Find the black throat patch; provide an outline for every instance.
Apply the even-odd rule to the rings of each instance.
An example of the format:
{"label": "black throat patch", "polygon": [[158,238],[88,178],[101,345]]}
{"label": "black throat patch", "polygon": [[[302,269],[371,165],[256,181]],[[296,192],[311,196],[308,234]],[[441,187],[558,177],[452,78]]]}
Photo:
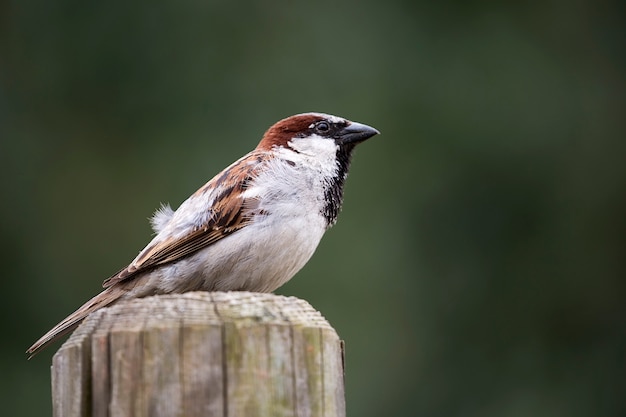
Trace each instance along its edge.
{"label": "black throat patch", "polygon": [[337,151],[336,158],[338,167],[336,176],[329,178],[325,188],[324,195],[326,204],[322,210],[322,214],[327,221],[328,228],[336,223],[338,215],[340,211],[343,200],[343,192],[345,180],[347,178],[352,152],[354,148],[354,145],[348,145],[346,146],[340,146]]}

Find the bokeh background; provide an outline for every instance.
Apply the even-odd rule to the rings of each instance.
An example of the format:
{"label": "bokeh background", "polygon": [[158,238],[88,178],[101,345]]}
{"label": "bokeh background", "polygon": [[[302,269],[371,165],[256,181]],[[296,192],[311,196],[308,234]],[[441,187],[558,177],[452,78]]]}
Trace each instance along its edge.
{"label": "bokeh background", "polygon": [[96,2],[29,0],[0,2],[0,232],[2,273],[0,391],[3,416],[50,416],[49,364],[58,344],[27,363],[24,351],[36,338],[98,291],[102,280],[130,261],[152,236],[146,219],[162,201],[176,205],[225,166],[254,147],[264,130],[280,118],[304,111],[324,111],[373,125],[383,133],[357,148],[339,224],[327,234],[312,261],[278,293],[306,298],[328,318],[346,342],[348,416],[626,416],[626,39],[624,2],[600,0],[526,2],[460,1],[274,1]]}

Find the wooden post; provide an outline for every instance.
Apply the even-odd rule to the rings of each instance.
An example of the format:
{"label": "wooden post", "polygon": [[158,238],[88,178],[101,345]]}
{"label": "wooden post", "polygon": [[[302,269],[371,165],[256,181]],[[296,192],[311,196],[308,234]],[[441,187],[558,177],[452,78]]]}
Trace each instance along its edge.
{"label": "wooden post", "polygon": [[269,294],[238,292],[218,293],[194,292],[177,295],[163,295],[123,302],[90,315],[53,357],[52,374],[53,412],[56,417],[90,416],[97,417],[140,416],[221,416],[310,416],[345,417],[343,366],[343,346],[335,331],[321,315],[303,300]]}

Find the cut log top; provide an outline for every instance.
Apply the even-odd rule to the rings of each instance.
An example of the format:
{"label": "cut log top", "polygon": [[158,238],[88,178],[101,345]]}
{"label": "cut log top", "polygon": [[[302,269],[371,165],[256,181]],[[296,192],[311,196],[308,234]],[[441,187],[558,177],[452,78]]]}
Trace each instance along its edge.
{"label": "cut log top", "polygon": [[242,326],[250,323],[313,327],[324,329],[333,330],[325,318],[306,301],[296,298],[263,293],[237,292],[191,292],[186,294],[162,295],[131,300],[100,310],[88,317],[82,327],[74,332],[62,348],[84,343],[84,339],[94,332],[96,328],[101,332],[123,330],[136,331],[149,328],[178,326],[186,324],[205,325],[221,325],[230,323]]}
{"label": "cut log top", "polygon": [[345,416],[343,377],[343,347],[335,331],[322,316],[304,300],[268,294],[241,292],[216,293],[196,292],[183,294],[155,296],[123,302],[91,314],[54,355],[52,373],[54,415],[59,416],[119,416],[123,415],[150,416],[288,416]]}

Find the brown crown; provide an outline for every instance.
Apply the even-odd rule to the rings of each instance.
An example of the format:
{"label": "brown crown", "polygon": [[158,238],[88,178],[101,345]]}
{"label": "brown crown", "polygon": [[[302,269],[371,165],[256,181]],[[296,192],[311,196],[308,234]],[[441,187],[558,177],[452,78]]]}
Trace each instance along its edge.
{"label": "brown crown", "polygon": [[260,150],[268,150],[275,146],[287,146],[288,142],[298,134],[304,134],[310,130],[310,126],[314,123],[324,119],[323,115],[312,113],[308,113],[291,116],[277,122],[266,131],[263,138],[257,147]]}

